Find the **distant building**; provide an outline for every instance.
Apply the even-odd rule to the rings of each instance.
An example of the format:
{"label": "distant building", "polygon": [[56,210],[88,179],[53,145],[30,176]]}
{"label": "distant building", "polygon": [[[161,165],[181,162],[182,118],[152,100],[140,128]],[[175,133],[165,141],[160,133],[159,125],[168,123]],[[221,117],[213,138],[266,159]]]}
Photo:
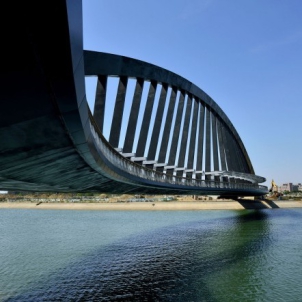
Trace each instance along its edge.
{"label": "distant building", "polygon": [[292,192],[293,190],[293,184],[291,183],[284,183],[286,184],[282,184],[279,188],[280,188],[279,191],[282,192],[287,191]]}
{"label": "distant building", "polygon": [[302,184],[300,183],[296,184],[290,183],[286,183],[279,186],[278,191],[281,192],[287,191],[292,192],[302,191]]}
{"label": "distant building", "polygon": [[299,189],[299,185],[298,184],[294,184],[292,187],[292,191],[295,192],[297,192]]}

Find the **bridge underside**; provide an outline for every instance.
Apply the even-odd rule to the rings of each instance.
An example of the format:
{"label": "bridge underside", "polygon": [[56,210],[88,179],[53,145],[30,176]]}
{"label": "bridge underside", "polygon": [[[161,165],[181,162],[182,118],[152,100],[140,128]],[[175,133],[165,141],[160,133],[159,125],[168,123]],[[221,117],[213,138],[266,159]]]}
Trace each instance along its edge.
{"label": "bridge underside", "polygon": [[235,196],[263,195],[266,189],[242,188],[238,187],[234,189],[214,185],[201,189],[193,185],[189,186],[176,183],[143,180],[139,177],[130,177],[125,171],[113,166],[100,152],[94,137],[96,130],[92,131],[93,125],[85,97],[83,48],[82,43],[81,1],[28,1],[19,3],[17,10],[12,3],[7,4],[8,16],[14,16],[14,26],[4,32],[2,39],[5,43],[1,75],[0,148],[0,190],[47,192],[94,192],[164,194],[193,194]]}

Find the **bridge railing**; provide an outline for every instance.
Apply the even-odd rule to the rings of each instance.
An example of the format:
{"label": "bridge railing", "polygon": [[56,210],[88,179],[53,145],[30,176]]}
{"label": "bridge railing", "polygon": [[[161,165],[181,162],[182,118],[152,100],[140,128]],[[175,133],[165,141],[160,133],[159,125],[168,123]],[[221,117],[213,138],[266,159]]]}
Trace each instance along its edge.
{"label": "bridge railing", "polygon": [[[115,167],[116,167],[124,173],[130,174],[133,178],[133,183],[139,183],[152,186],[152,182],[155,185],[161,184],[165,187],[165,183],[169,187],[173,185],[180,187],[183,189],[201,188],[225,189],[244,190],[251,190],[257,192],[261,192],[265,193],[267,191],[267,187],[256,184],[249,183],[227,182],[209,180],[191,179],[163,173],[141,166],[127,159],[121,155],[108,143],[99,130],[89,109],[90,130],[97,147],[104,157]],[[127,180],[131,182],[131,178]]]}
{"label": "bridge railing", "polygon": [[[242,141],[232,123],[216,102],[201,89],[186,79],[168,70],[152,64],[131,58],[112,54],[89,51],[84,51],[85,77],[97,77],[94,110],[94,116],[101,132],[108,134],[108,140],[112,147],[121,149],[125,154],[134,154],[139,158],[146,156],[147,161],[156,162],[163,165],[167,162],[170,170],[181,176],[179,167],[189,174],[185,177],[192,178],[192,173],[185,170],[204,170],[209,172],[213,165],[215,170],[220,169],[241,172],[250,175],[255,173]],[[117,89],[110,89],[113,77]],[[258,181],[250,181],[261,184],[265,179]],[[207,154],[203,163],[202,153]],[[109,113],[109,108],[113,109],[113,114]],[[129,117],[126,122],[125,116]],[[150,137],[150,144],[147,142]],[[125,136],[124,141],[121,136]],[[155,118],[153,123],[153,114]]]}

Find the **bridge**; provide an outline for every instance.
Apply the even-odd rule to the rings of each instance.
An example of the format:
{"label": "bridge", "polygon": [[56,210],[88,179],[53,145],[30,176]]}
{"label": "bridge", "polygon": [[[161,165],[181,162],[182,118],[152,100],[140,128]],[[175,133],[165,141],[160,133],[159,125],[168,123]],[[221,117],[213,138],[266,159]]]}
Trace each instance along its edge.
{"label": "bridge", "polygon": [[[91,192],[169,194],[185,194],[235,196],[260,196],[267,193],[267,187],[259,185],[266,179],[256,175],[244,145],[232,123],[214,100],[194,84],[174,73],[157,66],[131,58],[99,52],[83,50],[82,13],[82,4],[80,0],[51,1],[20,1],[18,11],[12,3],[7,4],[7,16],[14,16],[15,26],[6,31],[2,39],[5,43],[1,76],[0,147],[0,190],[20,190],[40,192]],[[94,110],[90,111],[86,98],[85,77],[93,77],[97,79]],[[112,92],[108,84],[112,79],[117,82],[116,91]],[[106,113],[112,107],[111,115]]]}

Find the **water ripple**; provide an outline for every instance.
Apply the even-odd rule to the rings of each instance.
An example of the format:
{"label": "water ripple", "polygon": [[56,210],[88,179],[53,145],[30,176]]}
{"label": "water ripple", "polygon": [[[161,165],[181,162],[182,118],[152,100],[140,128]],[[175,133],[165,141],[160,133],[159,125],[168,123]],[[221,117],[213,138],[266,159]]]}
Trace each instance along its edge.
{"label": "water ripple", "polygon": [[[291,222],[294,215],[301,217],[296,212],[292,217],[291,212],[283,211],[283,215],[276,211],[242,211],[226,217],[224,211],[219,218],[194,220],[154,229],[141,233],[131,235],[95,249],[53,273],[46,276],[42,275],[40,281],[31,285],[21,294],[16,295],[17,288],[6,301],[194,301],[282,301],[294,301],[293,297],[299,297],[302,291],[299,287],[299,277],[302,271],[296,262],[302,260],[299,252],[302,246],[295,236],[286,237],[287,231],[286,226],[293,227]],[[301,235],[301,223],[293,228]],[[285,238],[290,239],[289,245],[284,247]],[[294,248],[290,244],[298,244]],[[283,255],[287,252],[288,258]]]}

